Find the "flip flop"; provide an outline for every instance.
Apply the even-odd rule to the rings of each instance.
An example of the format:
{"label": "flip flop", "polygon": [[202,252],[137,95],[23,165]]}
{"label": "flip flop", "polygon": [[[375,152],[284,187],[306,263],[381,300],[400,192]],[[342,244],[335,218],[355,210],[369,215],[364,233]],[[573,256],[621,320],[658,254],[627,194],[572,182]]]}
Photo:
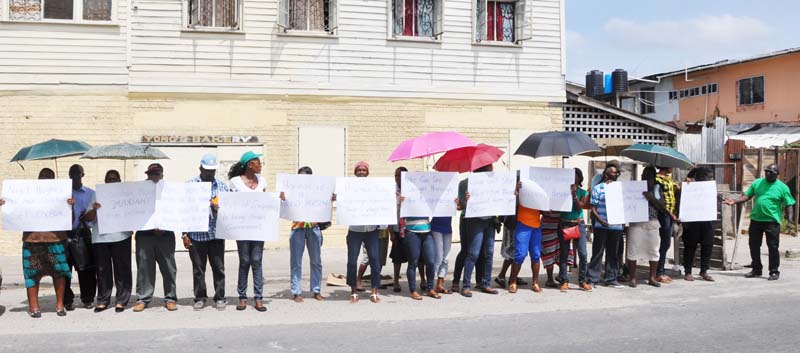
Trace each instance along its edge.
{"label": "flip flop", "polygon": [[353,304],[357,303],[359,299],[358,294],[352,294],[351,293],[349,302],[352,304]]}
{"label": "flip flop", "polygon": [[379,303],[380,301],[378,294],[374,293],[370,295],[370,301],[374,303]]}

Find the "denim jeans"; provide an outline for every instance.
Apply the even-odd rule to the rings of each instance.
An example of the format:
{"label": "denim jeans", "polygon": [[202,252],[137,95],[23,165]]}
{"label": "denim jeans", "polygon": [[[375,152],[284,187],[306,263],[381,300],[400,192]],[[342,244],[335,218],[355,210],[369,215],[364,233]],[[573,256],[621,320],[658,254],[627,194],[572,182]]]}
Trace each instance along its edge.
{"label": "denim jeans", "polygon": [[531,262],[534,263],[539,262],[541,258],[542,246],[542,228],[534,228],[526,225],[518,221],[515,227],[514,236],[515,245],[514,254],[514,264],[521,265],[529,252],[531,258]]}
{"label": "denim jeans", "polygon": [[670,248],[672,240],[672,233],[673,221],[668,213],[659,213],[658,217],[661,227],[659,228],[659,232],[661,240],[659,250],[659,258],[656,276],[663,276],[665,271],[666,257],[667,253]]}
{"label": "denim jeans", "polygon": [[576,225],[573,223],[563,223],[560,225],[558,234],[560,243],[559,272],[559,276],[562,283],[569,283],[568,266],[570,243],[577,248],[579,268],[578,272],[579,274],[578,283],[585,283],[587,279],[587,272],[588,268],[587,259],[587,234],[585,224],[581,220],[578,224],[580,234],[580,238],[569,241],[564,241],[561,229]]}
{"label": "denim jeans", "polygon": [[452,233],[431,232],[434,242],[434,272],[438,278],[445,278],[448,271],[448,257],[452,243]]}
{"label": "denim jeans", "polygon": [[617,251],[620,242],[623,236],[623,230],[612,230],[600,228],[594,228],[594,235],[591,260],[590,261],[588,271],[588,281],[592,284],[598,283],[600,279],[601,269],[603,262],[603,255],[605,254],[605,271],[604,281],[608,283],[617,281],[619,269],[619,259]]}
{"label": "denim jeans", "polygon": [[249,272],[252,268],[253,278],[254,300],[263,300],[263,271],[262,262],[264,241],[237,241],[237,246],[239,258],[239,265],[237,291],[240,299],[247,299],[247,288]]}
{"label": "denim jeans", "polygon": [[780,224],[776,222],[762,222],[751,220],[749,228],[749,246],[751,257],[753,272],[761,273],[763,268],[760,249],[765,234],[769,255],[768,269],[770,274],[779,274],[780,255],[779,248]]}
{"label": "denim jeans", "polygon": [[405,234],[405,238],[404,242],[409,259],[409,263],[406,273],[410,292],[417,291],[416,275],[417,267],[411,264],[418,264],[421,255],[425,265],[426,275],[426,282],[422,289],[428,290],[433,288],[434,276],[434,240],[430,232],[422,233],[418,233],[407,231]]}
{"label": "denim jeans", "polygon": [[[453,277],[452,283],[455,285],[459,284],[461,280],[466,257],[469,250],[470,239],[467,235],[467,219],[462,216],[459,220],[460,249],[455,259]],[[476,282],[480,282],[480,280],[484,275],[483,250],[479,254],[478,259],[475,265],[475,278]]]}
{"label": "denim jeans", "polygon": [[310,281],[310,290],[314,293],[320,293],[321,288],[322,272],[321,252],[322,236],[320,229],[316,226],[313,228],[297,228],[291,231],[290,242],[291,290],[293,295],[301,295],[302,260],[304,251],[307,246],[308,249],[311,274]]}
{"label": "denim jeans", "polygon": [[[479,256],[480,256],[483,262],[483,277],[476,279],[476,286],[488,288],[490,283],[493,263],[492,263],[494,247],[495,231],[494,225],[492,219],[469,218],[465,220],[467,221],[465,238],[469,242],[464,264],[463,289],[470,289],[472,272],[476,268]],[[483,254],[481,257],[481,250],[483,250]]]}
{"label": "denim jeans", "polygon": [[380,282],[381,264],[379,254],[379,240],[378,236],[379,232],[377,229],[370,232],[358,232],[349,230],[346,237],[348,254],[347,269],[347,284],[353,288],[357,287],[357,271],[359,254],[362,243],[367,251],[370,263],[371,277],[371,287],[377,290],[380,286]]}

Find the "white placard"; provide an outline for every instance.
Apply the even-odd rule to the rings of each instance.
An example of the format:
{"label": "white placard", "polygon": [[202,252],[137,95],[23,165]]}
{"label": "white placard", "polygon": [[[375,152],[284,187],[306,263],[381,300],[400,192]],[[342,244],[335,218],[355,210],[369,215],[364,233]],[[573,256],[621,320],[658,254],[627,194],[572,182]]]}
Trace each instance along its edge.
{"label": "white placard", "polygon": [[490,216],[512,215],[516,213],[516,197],[515,193],[516,185],[516,172],[483,172],[470,174],[468,178],[468,191],[470,196],[467,202],[466,213],[465,217],[470,218]]}
{"label": "white placard", "polygon": [[281,205],[280,217],[292,221],[319,222],[327,222],[331,221],[332,213],[332,203],[331,199],[335,190],[336,182],[335,177],[318,176],[303,174],[278,174],[276,178],[276,191],[283,192],[286,200]]}
{"label": "white placard", "polygon": [[174,182],[165,182],[160,197],[156,203],[156,228],[178,232],[208,232],[211,194],[211,182],[188,183]]}
{"label": "white placard", "polygon": [[72,229],[72,207],[66,202],[72,197],[71,180],[4,180],[2,186],[2,197],[5,201],[5,205],[1,207],[3,218],[3,229],[21,231],[63,231]]}
{"label": "white placard", "polygon": [[245,192],[220,192],[219,197],[219,207],[216,226],[216,236],[221,239],[236,240],[269,241],[277,241],[280,207],[279,193]]}
{"label": "white placard", "polygon": [[538,210],[550,210],[550,200],[546,191],[535,182],[531,180],[521,180],[522,185],[519,192],[519,201],[521,205],[527,208]]}
{"label": "white placard", "polygon": [[713,221],[717,219],[717,196],[716,181],[699,181],[701,182],[682,183],[681,193],[680,214],[679,218],[682,222]]}
{"label": "white placard", "polygon": [[528,179],[533,181],[543,189],[547,193],[549,200],[549,207],[541,210],[549,210],[567,212],[572,210],[573,203],[570,185],[574,184],[575,173],[574,169],[566,168],[557,168],[529,167],[520,170],[520,179],[524,180]]}
{"label": "white placard", "polygon": [[361,177],[336,178],[336,204],[337,212],[336,223],[342,225],[392,225],[397,223],[397,207],[396,186],[393,178],[385,177],[371,178]]}
{"label": "white placard", "polygon": [[456,207],[455,200],[458,195],[458,173],[452,172],[402,172],[401,177],[401,194],[404,198],[400,211],[401,217],[450,217],[454,215],[456,211]]}
{"label": "white placard", "polygon": [[642,193],[647,191],[647,181],[618,181],[606,184],[605,189],[607,217],[607,222],[612,225],[618,225],[635,222],[645,222],[649,220],[648,206],[648,202]]}
{"label": "white placard", "polygon": [[154,214],[156,205],[156,184],[150,181],[101,184],[96,185],[96,200],[101,206],[97,211],[98,230],[102,234],[125,231],[134,231],[142,229]]}

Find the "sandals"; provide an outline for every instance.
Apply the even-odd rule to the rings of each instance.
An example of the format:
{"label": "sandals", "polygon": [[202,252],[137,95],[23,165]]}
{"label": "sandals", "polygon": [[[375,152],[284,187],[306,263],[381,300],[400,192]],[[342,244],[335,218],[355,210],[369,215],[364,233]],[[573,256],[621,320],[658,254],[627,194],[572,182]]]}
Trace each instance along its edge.
{"label": "sandals", "polygon": [[668,276],[664,275],[661,276],[657,278],[657,281],[666,284],[672,283],[672,278]]}
{"label": "sandals", "polygon": [[99,305],[95,306],[94,311],[95,313],[99,313],[108,309],[108,306],[105,304],[97,304]]}
{"label": "sandals", "polygon": [[442,287],[440,288],[435,289],[436,292],[442,294],[451,294],[453,293],[452,290]]}
{"label": "sandals", "polygon": [[687,274],[684,276],[684,280],[689,281],[694,281],[694,279],[693,275],[689,274]]}
{"label": "sandals", "polygon": [[35,309],[37,310],[29,311],[28,313],[31,318],[41,318],[41,312],[39,309]]}
{"label": "sandals", "polygon": [[57,309],[56,312],[57,316],[62,317],[66,316],[67,314],[67,312],[65,308],[60,308],[62,309]]}
{"label": "sandals", "polygon": [[372,293],[370,296],[370,301],[373,303],[379,303],[380,301],[380,300],[377,293]]}
{"label": "sandals", "polygon": [[354,304],[358,302],[359,298],[358,294],[354,293],[350,295],[350,300],[348,301],[352,304]]}
{"label": "sandals", "polygon": [[435,299],[440,299],[441,297],[438,293],[438,292],[434,290],[431,290],[427,292],[427,296],[428,296]]}
{"label": "sandals", "polygon": [[533,292],[540,293],[542,290],[539,284],[535,282],[532,286],[531,288]]}
{"label": "sandals", "polygon": [[517,293],[518,289],[517,283],[512,283],[508,285],[508,292],[514,294],[512,293]]}
{"label": "sandals", "polygon": [[713,282],[715,281],[711,276],[706,273],[701,273],[700,276],[703,280],[711,282]]}
{"label": "sandals", "polygon": [[416,291],[412,291],[410,295],[411,299],[417,300],[421,300],[423,299],[421,295],[417,292]]}
{"label": "sandals", "polygon": [[657,281],[649,281],[648,279],[648,285],[655,287],[661,287],[661,283],[660,283]]}

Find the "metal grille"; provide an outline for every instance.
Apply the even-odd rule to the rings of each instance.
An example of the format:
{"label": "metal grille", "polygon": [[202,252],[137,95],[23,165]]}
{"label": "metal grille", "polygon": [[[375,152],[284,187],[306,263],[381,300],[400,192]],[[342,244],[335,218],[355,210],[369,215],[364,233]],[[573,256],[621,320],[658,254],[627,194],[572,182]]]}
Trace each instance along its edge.
{"label": "metal grille", "polygon": [[670,134],[622,117],[617,115],[584,105],[572,100],[569,100],[564,106],[564,127],[565,131],[578,131],[583,132],[593,138],[617,138],[630,139],[637,143],[664,145],[669,145],[672,139]]}

